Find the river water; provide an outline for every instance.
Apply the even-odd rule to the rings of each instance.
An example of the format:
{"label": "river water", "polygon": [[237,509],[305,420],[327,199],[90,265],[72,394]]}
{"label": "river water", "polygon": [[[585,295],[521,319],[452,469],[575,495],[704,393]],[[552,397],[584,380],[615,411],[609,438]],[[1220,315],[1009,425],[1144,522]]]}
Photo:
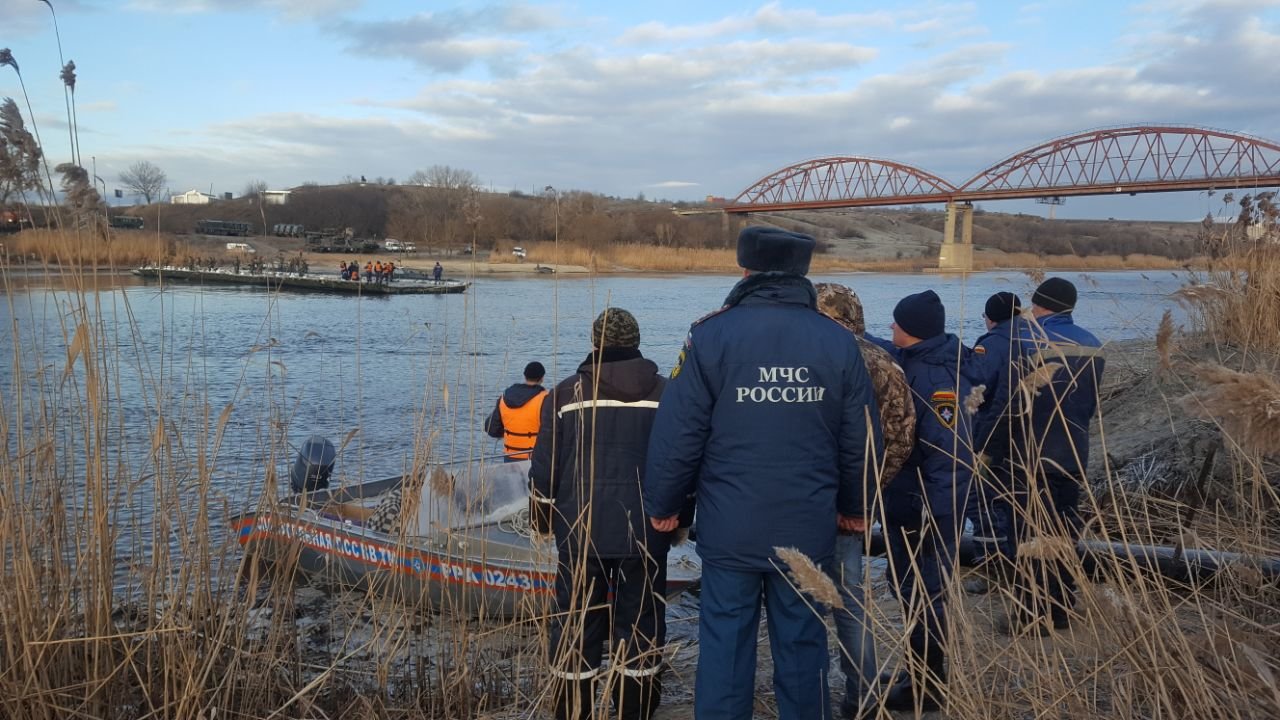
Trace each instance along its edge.
{"label": "river water", "polygon": [[[68,418],[84,398],[59,377],[67,363],[74,307],[87,300],[90,318],[102,329],[99,353],[110,367],[112,418],[123,426],[125,470],[142,476],[157,417],[164,417],[169,431],[183,437],[182,452],[194,462],[201,449],[210,450],[219,415],[227,415],[216,457],[213,502],[235,509],[250,506],[261,494],[264,464],[276,463],[283,472],[292,455],[269,450],[319,434],[338,443],[353,432],[334,469],[337,484],[398,474],[429,440],[435,462],[492,454],[501,447],[479,429],[503,388],[517,380],[526,362],[539,359],[548,369],[548,384],[572,372],[588,351],[590,322],[605,305],[630,309],[641,323],[641,350],[667,373],[691,322],[719,306],[736,276],[650,276],[479,278],[464,295],[355,297],[315,294],[272,294],[253,288],[144,284],[128,275],[97,278],[100,289],[87,293],[68,292],[54,277],[8,277],[7,303],[0,304],[0,322],[13,329],[0,373],[0,385],[11,428],[17,424],[17,389],[26,392],[24,417],[30,418],[33,393]],[[894,303],[906,294],[933,287],[948,309],[948,328],[970,343],[982,332],[981,310],[990,293],[1008,289],[1028,300],[1035,283],[1022,272],[990,272],[962,277],[920,274],[818,274],[811,279],[851,285],[863,298],[869,331],[887,335]],[[1186,278],[1167,271],[1066,274],[1081,290],[1076,320],[1106,341],[1152,336],[1165,308],[1176,308],[1169,296]],[[146,478],[130,497],[135,522],[148,527]],[[37,383],[37,369],[54,370]],[[180,475],[172,483],[195,482]]]}

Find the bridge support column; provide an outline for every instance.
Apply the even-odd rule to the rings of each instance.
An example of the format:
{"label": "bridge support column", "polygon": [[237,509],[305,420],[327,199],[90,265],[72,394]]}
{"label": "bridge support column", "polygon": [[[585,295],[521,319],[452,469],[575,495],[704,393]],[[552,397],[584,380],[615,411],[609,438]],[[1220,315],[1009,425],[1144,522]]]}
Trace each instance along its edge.
{"label": "bridge support column", "polygon": [[[942,271],[959,272],[973,271],[973,256],[972,233],[973,207],[971,203],[956,203],[952,201],[947,203],[943,242],[940,249],[938,269]],[[956,231],[957,219],[960,225],[960,237],[957,243]]]}

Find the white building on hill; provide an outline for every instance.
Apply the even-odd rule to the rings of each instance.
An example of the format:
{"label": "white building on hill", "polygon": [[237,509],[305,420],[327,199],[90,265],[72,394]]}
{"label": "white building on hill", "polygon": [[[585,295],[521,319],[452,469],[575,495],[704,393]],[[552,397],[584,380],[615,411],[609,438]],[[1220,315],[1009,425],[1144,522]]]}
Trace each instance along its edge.
{"label": "white building on hill", "polygon": [[287,204],[289,196],[291,191],[287,190],[263,190],[261,194],[263,204],[280,205]]}
{"label": "white building on hill", "polygon": [[182,194],[171,196],[171,204],[207,204],[216,199],[215,196],[194,189]]}

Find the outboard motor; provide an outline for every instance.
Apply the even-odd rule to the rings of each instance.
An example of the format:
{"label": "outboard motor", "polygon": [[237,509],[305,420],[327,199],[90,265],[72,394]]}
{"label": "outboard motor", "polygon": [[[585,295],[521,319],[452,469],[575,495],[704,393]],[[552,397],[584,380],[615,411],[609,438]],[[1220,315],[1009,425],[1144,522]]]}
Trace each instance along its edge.
{"label": "outboard motor", "polygon": [[327,489],[336,456],[336,449],[330,441],[320,435],[313,435],[304,442],[300,448],[296,459],[290,471],[290,483],[292,490],[296,493],[312,492]]}

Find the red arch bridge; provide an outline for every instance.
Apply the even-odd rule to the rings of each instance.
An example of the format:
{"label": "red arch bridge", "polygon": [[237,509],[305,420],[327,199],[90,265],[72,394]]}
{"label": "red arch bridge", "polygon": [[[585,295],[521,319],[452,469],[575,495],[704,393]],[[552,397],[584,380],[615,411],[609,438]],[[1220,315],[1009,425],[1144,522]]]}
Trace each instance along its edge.
{"label": "red arch bridge", "polygon": [[939,268],[964,270],[972,268],[972,205],[974,201],[1181,191],[1251,189],[1280,186],[1280,144],[1252,136],[1198,127],[1163,125],[1098,129],[1055,139],[1012,155],[957,186],[930,172],[903,163],[868,157],[842,156],[813,159],[782,168],[758,180],[722,209],[727,213],[737,213],[945,203],[948,211]]}

